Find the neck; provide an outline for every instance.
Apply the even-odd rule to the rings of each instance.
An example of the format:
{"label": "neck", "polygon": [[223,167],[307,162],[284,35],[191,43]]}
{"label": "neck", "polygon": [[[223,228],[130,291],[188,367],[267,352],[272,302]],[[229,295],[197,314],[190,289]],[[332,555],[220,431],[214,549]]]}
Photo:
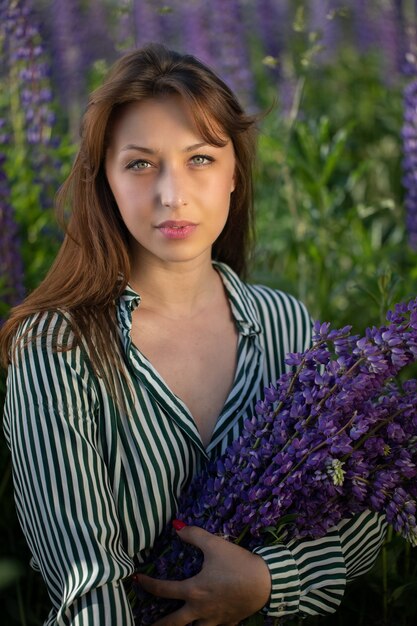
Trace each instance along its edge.
{"label": "neck", "polygon": [[130,284],[141,296],[141,308],[166,317],[175,318],[183,318],[192,317],[200,313],[211,303],[218,292],[221,279],[213,267],[210,259],[198,259],[191,262],[183,263],[179,262],[171,263],[143,263],[132,271]]}

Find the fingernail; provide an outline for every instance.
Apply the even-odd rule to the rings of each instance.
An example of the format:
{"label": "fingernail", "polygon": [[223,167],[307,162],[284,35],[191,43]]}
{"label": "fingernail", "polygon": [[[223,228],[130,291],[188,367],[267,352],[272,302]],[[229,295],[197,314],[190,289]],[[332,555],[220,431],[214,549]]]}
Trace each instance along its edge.
{"label": "fingernail", "polygon": [[135,583],[139,583],[139,578],[137,574],[132,574],[131,578],[132,578]]}
{"label": "fingernail", "polygon": [[175,518],[172,522],[172,525],[176,531],[180,531],[181,530],[188,525],[183,522],[183,521],[176,519]]}

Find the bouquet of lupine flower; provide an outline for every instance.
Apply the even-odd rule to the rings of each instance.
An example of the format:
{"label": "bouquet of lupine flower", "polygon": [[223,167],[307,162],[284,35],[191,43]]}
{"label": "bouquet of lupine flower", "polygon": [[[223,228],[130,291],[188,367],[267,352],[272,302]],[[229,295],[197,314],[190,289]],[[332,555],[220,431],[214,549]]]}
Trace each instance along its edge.
{"label": "bouquet of lupine flower", "polygon": [[[385,514],[393,528],[413,545],[417,545],[416,501],[417,495],[417,380],[400,382],[394,378],[408,365],[417,360],[417,300],[399,305],[388,314],[386,326],[369,328],[363,337],[352,335],[350,327],[332,331],[329,324],[315,323],[312,347],[303,353],[289,354],[286,361],[293,369],[264,391],[264,399],[256,405],[256,415],[245,423],[240,437],[229,446],[224,454],[195,478],[180,500],[177,517],[188,525],[197,525],[248,548],[294,538],[319,538],[344,518],[368,509]],[[150,559],[152,576],[181,580],[201,570],[202,556],[197,549],[182,542],[171,529],[167,529],[156,544]],[[139,589],[138,623],[146,625],[174,609],[176,605],[144,595]]]}

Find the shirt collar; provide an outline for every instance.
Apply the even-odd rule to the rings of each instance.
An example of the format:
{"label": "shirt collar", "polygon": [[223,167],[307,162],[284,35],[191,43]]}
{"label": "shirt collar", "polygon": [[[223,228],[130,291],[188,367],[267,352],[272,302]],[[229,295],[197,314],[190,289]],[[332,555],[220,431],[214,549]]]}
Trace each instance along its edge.
{"label": "shirt collar", "polygon": [[[259,334],[261,329],[255,304],[249,288],[238,276],[233,270],[224,263],[213,261],[213,265],[218,272],[221,278],[229,300],[233,315],[240,333],[247,336]],[[130,332],[131,324],[131,314],[139,305],[141,300],[140,295],[128,284],[118,301],[118,317],[123,330]]]}
{"label": "shirt collar", "polygon": [[233,315],[238,326],[240,333],[244,335],[252,335],[259,334],[261,330],[259,319],[254,300],[248,285],[244,283],[232,269],[224,263],[218,262],[213,262],[213,266],[218,270],[228,296]]}
{"label": "shirt collar", "polygon": [[140,295],[128,284],[119,299],[119,306],[123,309],[127,309],[132,312],[139,306],[141,299]]}

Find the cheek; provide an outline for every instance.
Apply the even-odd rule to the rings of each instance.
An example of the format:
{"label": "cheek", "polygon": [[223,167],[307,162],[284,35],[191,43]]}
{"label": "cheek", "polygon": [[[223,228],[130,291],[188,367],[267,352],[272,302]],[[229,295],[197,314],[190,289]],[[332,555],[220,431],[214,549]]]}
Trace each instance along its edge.
{"label": "cheek", "polygon": [[136,212],[137,213],[144,210],[149,206],[150,198],[149,188],[148,190],[146,186],[141,185],[141,189],[138,189],[137,185],[131,184],[127,182],[119,182],[111,186],[115,199],[121,213],[123,214],[130,215]]}

